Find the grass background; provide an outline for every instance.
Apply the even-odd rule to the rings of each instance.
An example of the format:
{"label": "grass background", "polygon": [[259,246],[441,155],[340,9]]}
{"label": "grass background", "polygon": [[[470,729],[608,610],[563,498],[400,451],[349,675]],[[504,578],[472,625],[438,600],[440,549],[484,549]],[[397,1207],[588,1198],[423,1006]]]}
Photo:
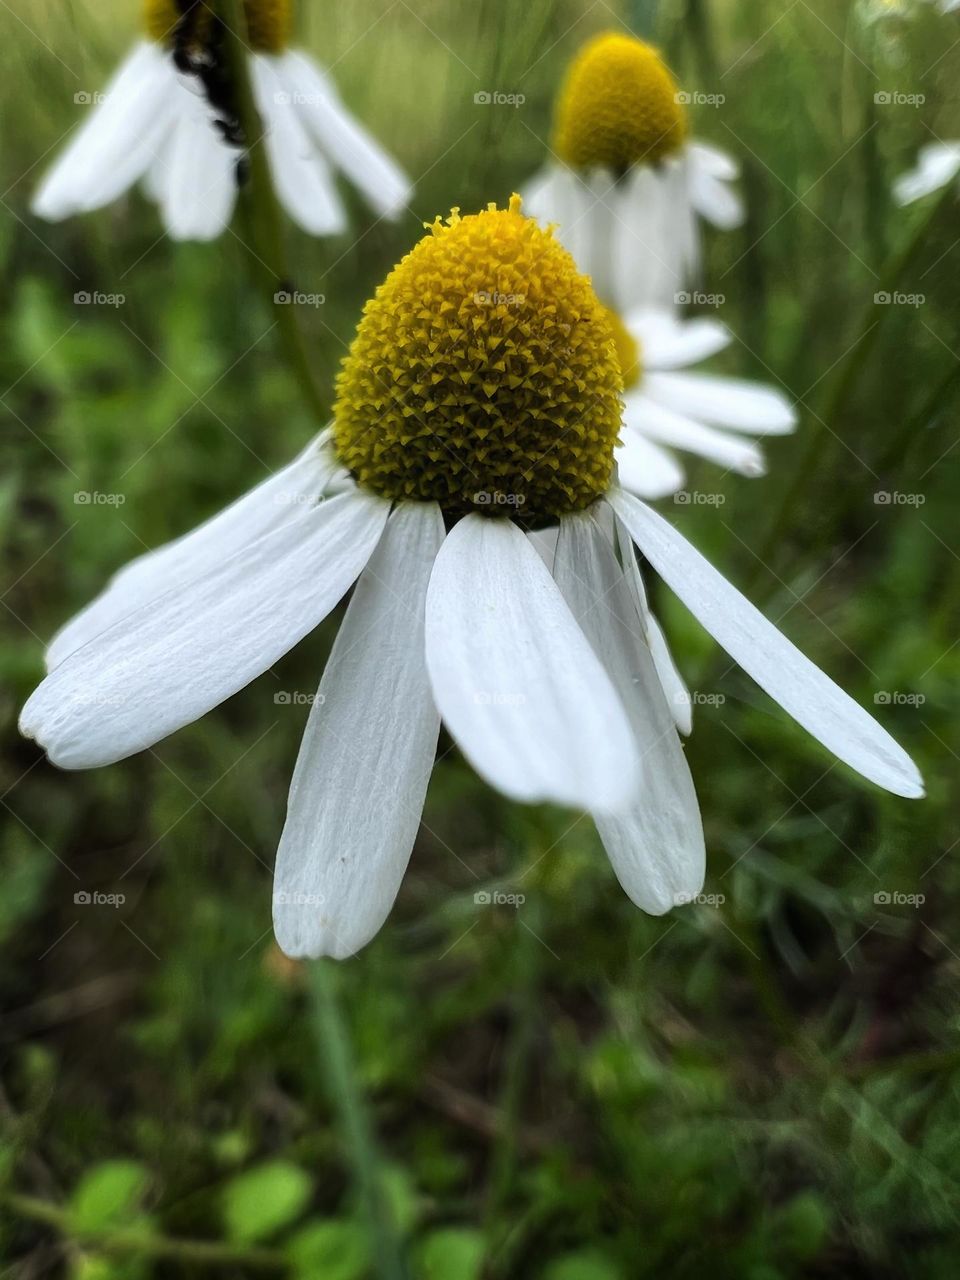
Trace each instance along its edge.
{"label": "grass background", "polygon": [[[657,602],[689,683],[705,697],[687,750],[705,814],[711,893],[724,901],[646,919],[621,894],[589,821],[556,809],[523,809],[493,794],[451,750],[435,770],[418,844],[395,911],[377,941],[347,965],[311,969],[282,959],[270,938],[271,869],[306,706],[276,704],[276,691],[314,691],[337,617],[236,698],[150,752],[98,773],[60,774],[16,734],[16,712],[41,675],[42,644],[128,558],[188,529],[298,451],[313,430],[236,234],[209,246],[174,246],[140,196],[53,228],[29,216],[30,190],[80,111],[73,94],[98,90],[138,29],[135,3],[19,0],[0,6],[0,270],[0,524],[4,548],[0,736],[2,1253],[11,1275],[107,1278],[273,1274],[353,1280],[372,1275],[602,1280],[642,1277],[954,1277],[960,1240],[957,876],[958,645],[957,204],[894,209],[888,187],[924,143],[959,136],[960,22],[921,2],[670,0],[619,7],[579,0],[395,0],[301,6],[299,37],[334,73],[348,102],[418,179],[411,210],[396,225],[374,224],[352,194],[353,231],[321,243],[288,229],[297,287],[327,299],[302,315],[319,384],[328,390],[365,298],[437,211],[503,201],[545,161],[552,93],[566,61],[588,33],[624,22],[661,42],[686,87],[726,98],[695,110],[695,131],[741,158],[751,217],[742,231],[709,238],[707,283],[738,340],[716,368],[780,382],[802,405],[798,437],[769,444],[770,477],[752,482],[694,465],[689,487],[724,495],[721,507],[668,506],[668,514],[824,668],[880,717],[921,764],[930,798],[915,804],[879,794],[829,758],[726,661],[669,596]],[[896,279],[924,305],[874,307],[874,293],[895,286],[888,262],[907,244],[916,250]],[[496,888],[526,897],[521,908],[477,906],[473,895]],[[75,306],[82,289],[126,295],[121,308]],[[522,108],[476,106],[475,92],[523,93]],[[75,893],[125,894],[121,907],[76,905]],[[922,93],[920,107],[875,103],[878,92]],[[81,491],[123,495],[120,506],[76,503]],[[913,504],[877,504],[877,491],[919,495]]]}

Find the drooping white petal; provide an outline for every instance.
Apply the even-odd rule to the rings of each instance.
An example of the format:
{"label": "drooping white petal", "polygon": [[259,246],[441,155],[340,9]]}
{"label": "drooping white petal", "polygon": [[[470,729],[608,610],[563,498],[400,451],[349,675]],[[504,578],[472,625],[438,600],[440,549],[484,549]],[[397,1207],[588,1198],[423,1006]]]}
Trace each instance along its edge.
{"label": "drooping white petal", "polygon": [[667,160],[658,171],[641,165],[613,188],[610,200],[614,216],[610,231],[598,249],[611,261],[612,287],[612,303],[623,316],[642,308],[670,308],[696,269],[697,237],[685,189],[685,161]]}
{"label": "drooping white petal", "polygon": [[729,655],[803,727],[842,760],[876,784],[896,794],[913,798],[923,795],[922,781],[915,765],[884,728],[803,655],[698,552],[668,522],[631,495],[615,489],[608,499],[649,562]]}
{"label": "drooping white petal", "polygon": [[960,143],[935,143],[924,147],[920,150],[915,168],[900,176],[894,184],[894,196],[900,205],[910,204],[944,187],[960,174]]}
{"label": "drooping white petal", "polygon": [[210,241],[222,233],[230,220],[236,197],[236,167],[240,153],[227,145],[215,127],[213,114],[199,90],[180,81],[172,89],[176,104],[175,122],[169,143],[160,152],[151,167],[147,188],[149,193],[156,192],[165,227],[172,239],[180,241]]}
{"label": "drooping white petal", "polygon": [[684,483],[684,471],[680,463],[666,450],[649,440],[640,432],[627,428],[621,432],[621,442],[614,452],[621,485],[640,496],[652,500],[666,497],[678,491]]}
{"label": "drooping white petal", "polygon": [[411,198],[412,186],[406,174],[349,112],[342,101],[331,78],[302,52],[289,51],[273,58],[277,80],[285,86],[304,129],[318,144],[331,163],[343,172],[377,213],[393,219],[401,212]]}
{"label": "drooping white petal", "polygon": [[243,547],[288,521],[291,510],[318,502],[337,463],[315,443],[298,458],[189,533],[133,560],[116,574],[103,593],[64,626],[51,641],[46,653],[47,670],[54,670],[65,658],[145,603],[212,570]]}
{"label": "drooping white petal", "polygon": [[762,452],[758,446],[739,437],[704,425],[660,405],[650,396],[641,392],[627,396],[625,414],[628,436],[640,432],[662,444],[689,451],[749,477],[757,477],[766,473]]}
{"label": "drooping white petal", "polygon": [[466,757],[482,776],[507,795],[529,802],[546,800],[597,811],[612,810],[628,802],[636,779],[637,753],[625,711],[607,675],[575,621],[544,564],[521,531],[508,520],[470,514],[458,521],[441,548],[428,591],[426,618],[426,663],[439,711]]}
{"label": "drooping white petal", "polygon": [[172,60],[155,43],[139,42],[107,86],[102,97],[39,186],[31,207],[36,215],[52,221],[102,207],[117,198],[145,173],[170,127],[177,82]]}
{"label": "drooping white petal", "polygon": [[688,150],[694,162],[699,169],[722,181],[732,181],[739,177],[741,169],[739,161],[727,151],[702,141],[691,141]]}
{"label": "drooping white petal", "polygon": [[253,680],[322,621],[358,576],[377,542],[390,508],[386,501],[357,492],[291,514],[287,522],[203,575],[136,610],[69,658],[42,682],[23,708],[20,731],[40,742],[54,763],[70,770],[110,764],[147,747],[201,716]]}
{"label": "drooping white petal", "polygon": [[751,381],[700,373],[652,372],[644,378],[643,389],[649,399],[684,416],[733,430],[759,434],[787,434],[793,431],[797,422],[797,414],[787,397],[775,388]]}
{"label": "drooping white petal", "polygon": [[408,503],[397,507],[353,595],[311,710],[291,786],[287,816],[277,856],[273,919],[279,945],[289,956],[351,956],[378,932],[393,905],[415,840],[436,748],[440,719],[434,705],[425,666],[424,619],[427,585],[444,533],[443,518],[434,503]]}
{"label": "drooping white petal", "polygon": [[630,809],[620,816],[596,816],[597,827],[622,887],[638,906],[655,915],[695,896],[702,887],[705,864],[704,839],[697,800],[686,759],[634,605],[627,580],[608,541],[589,514],[579,514],[562,520],[556,572],[557,582],[573,614],[610,675],[628,713],[640,754],[640,769]]}
{"label": "drooping white petal", "polygon": [[553,574],[559,533],[559,525],[528,533],[528,539],[537,551],[551,575]]}
{"label": "drooping white petal", "polygon": [[723,323],[707,318],[698,318],[683,322],[674,313],[659,309],[638,309],[625,317],[626,327],[640,344],[643,369],[648,370],[672,370],[700,362],[726,348],[732,340],[732,333]]}
{"label": "drooping white petal", "polygon": [[290,216],[308,233],[319,236],[336,234],[346,228],[346,217],[328,162],[306,133],[286,86],[277,73],[273,58],[257,54],[252,59],[253,82],[258,107],[266,133],[265,138],[271,171],[278,196]]}
{"label": "drooping white petal", "polygon": [[731,180],[736,171],[731,174],[729,158],[715,149],[706,147],[702,144],[693,144],[689,149],[689,184],[690,199],[697,212],[713,225],[722,230],[731,230],[741,225],[745,218],[745,206],[740,196],[733,186]]}
{"label": "drooping white petal", "polygon": [[614,516],[615,535],[620,557],[625,570],[636,610],[645,634],[668,705],[677,727],[684,736],[690,736],[693,722],[692,698],[673,657],[662,629],[649,604],[633,541],[622,522]]}

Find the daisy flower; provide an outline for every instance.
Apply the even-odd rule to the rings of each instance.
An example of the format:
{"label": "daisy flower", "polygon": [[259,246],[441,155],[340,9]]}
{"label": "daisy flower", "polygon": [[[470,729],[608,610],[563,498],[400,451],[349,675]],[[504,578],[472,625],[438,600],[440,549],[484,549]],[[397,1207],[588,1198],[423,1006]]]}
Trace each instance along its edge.
{"label": "daisy flower", "polygon": [[729,346],[733,336],[724,324],[706,317],[681,322],[671,310],[639,309],[622,319],[613,311],[608,312],[624,380],[625,398],[622,439],[616,451],[620,485],[643,498],[663,498],[678,491],[684,483],[684,472],[672,449],[690,452],[746,476],[757,477],[766,473],[762,452],[750,436],[786,434],[794,430],[798,418],[791,403],[777,389],[750,381],[685,370]]}
{"label": "daisy flower", "polygon": [[[621,422],[620,370],[606,313],[568,253],[511,199],[509,208],[438,222],[391,273],[368,304],[340,373],[332,429],[292,464],[191,534],[132,563],[49,646],[49,674],[22,710],[21,727],[64,769],[100,767],[146,749],[244,687],[308,634],[357,582],[308,717],[275,868],[274,920],[279,944],[290,956],[351,955],[377,932],[391,909],[415,841],[442,719],[466,758],[487,782],[520,802],[552,801],[591,812],[619,880],[637,906],[658,914],[698,893],[704,874],[704,836],[690,773],[654,660],[633,543],[724,647],[801,725],[866,778],[902,796],[923,794],[918,770],[885,730],[804,657],[664,519],[616,484],[614,453]],[[527,532],[558,529],[548,567]]]}
{"label": "daisy flower", "polygon": [[916,166],[899,177],[894,186],[895,198],[900,205],[905,206],[945,187],[960,175],[960,142],[943,143],[937,142],[921,148]]}
{"label": "daisy flower", "polygon": [[[223,66],[221,22],[206,4],[173,0],[145,0],[145,25],[148,38],[137,43],[38,189],[31,208],[50,222],[106,206],[142,179],[146,193],[157,203],[167,232],[176,240],[211,240],[221,233],[230,221],[237,192],[240,143],[231,87]],[[330,78],[303,53],[287,48],[291,27],[290,0],[245,0],[254,95],[265,131],[265,143],[275,188],[290,217],[309,233],[330,236],[348,225],[333,175],[338,169],[356,186],[379,216],[397,216],[409,197],[410,185],[403,172],[346,110]]]}
{"label": "daisy flower", "polygon": [[698,217],[727,230],[743,223],[743,204],[731,185],[738,174],[738,165],[726,152],[691,139],[686,108],[692,95],[682,93],[655,48],[632,36],[607,32],[589,40],[574,60],[555,104],[552,149],[555,159],[535,178],[525,196],[527,211],[545,222],[557,222],[560,238],[592,280],[601,299],[622,313],[638,305],[668,305],[697,275],[700,262]]}

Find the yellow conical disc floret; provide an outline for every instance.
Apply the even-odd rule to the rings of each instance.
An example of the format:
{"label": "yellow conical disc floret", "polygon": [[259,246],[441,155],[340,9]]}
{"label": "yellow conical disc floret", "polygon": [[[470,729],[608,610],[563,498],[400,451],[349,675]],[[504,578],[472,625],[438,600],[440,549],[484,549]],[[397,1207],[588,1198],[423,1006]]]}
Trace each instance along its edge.
{"label": "yellow conical disc floret", "polygon": [[610,309],[606,309],[607,318],[612,332],[625,390],[628,390],[638,385],[642,376],[642,354],[640,344],[628,329],[618,313]]}
{"label": "yellow conical disc floret", "polygon": [[448,516],[472,511],[516,515],[525,523],[542,524],[591,504],[608,489],[621,417],[621,377],[609,321],[590,284],[552,234],[521,214],[518,195],[504,211],[491,204],[485,212],[461,218],[456,209],[444,224],[440,219],[390,274],[366,306],[354,341],[338,377],[333,439],[340,459],[362,486],[391,499],[436,500]]}
{"label": "yellow conical disc floret", "polygon": [[[199,0],[198,4],[190,0],[145,0],[145,23],[148,36],[159,43],[173,44],[179,32],[183,34],[186,43],[201,48],[209,36],[210,25],[215,11],[211,0]],[[250,45],[256,52],[279,53],[285,49],[289,41],[292,23],[291,0],[244,0],[244,4]]]}
{"label": "yellow conical disc floret", "polygon": [[637,164],[654,164],[678,150],[687,138],[687,120],[677,85],[655,48],[633,37],[615,33],[604,33],[590,40],[581,50],[570,67],[555,106],[553,150],[571,168],[604,168],[621,175]]}

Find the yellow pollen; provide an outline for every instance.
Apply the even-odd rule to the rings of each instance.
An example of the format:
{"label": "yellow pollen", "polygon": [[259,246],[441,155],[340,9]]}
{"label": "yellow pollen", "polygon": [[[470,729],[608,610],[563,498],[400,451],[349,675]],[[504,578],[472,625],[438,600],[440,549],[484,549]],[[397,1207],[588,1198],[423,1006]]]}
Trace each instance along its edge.
{"label": "yellow pollen", "polygon": [[687,137],[687,121],[677,84],[655,48],[635,38],[616,33],[604,33],[590,40],[580,51],[569,68],[555,106],[553,149],[567,165],[575,169],[604,168],[621,175],[637,164],[655,164],[681,148]]}
{"label": "yellow pollen", "polygon": [[607,319],[612,332],[625,390],[630,390],[639,384],[643,370],[641,345],[629,330],[617,312],[606,308]]}
{"label": "yellow pollen", "polygon": [[[179,30],[186,33],[186,41],[190,48],[200,48],[208,40],[214,11],[210,0],[201,0],[191,7],[191,0],[145,0],[145,26],[149,38],[159,43],[174,45]],[[288,45],[292,25],[291,0],[244,0],[250,47],[259,53],[281,53]]]}
{"label": "yellow pollen", "polygon": [[608,489],[620,424],[622,381],[609,319],[589,283],[551,233],[523,215],[516,194],[505,211],[489,205],[486,211],[460,218],[456,208],[445,222],[438,217],[425,237],[396,266],[366,306],[353,343],[338,375],[333,438],[338,456],[362,486],[390,499],[434,500],[452,518],[469,511],[510,516],[534,527],[588,506]]}

